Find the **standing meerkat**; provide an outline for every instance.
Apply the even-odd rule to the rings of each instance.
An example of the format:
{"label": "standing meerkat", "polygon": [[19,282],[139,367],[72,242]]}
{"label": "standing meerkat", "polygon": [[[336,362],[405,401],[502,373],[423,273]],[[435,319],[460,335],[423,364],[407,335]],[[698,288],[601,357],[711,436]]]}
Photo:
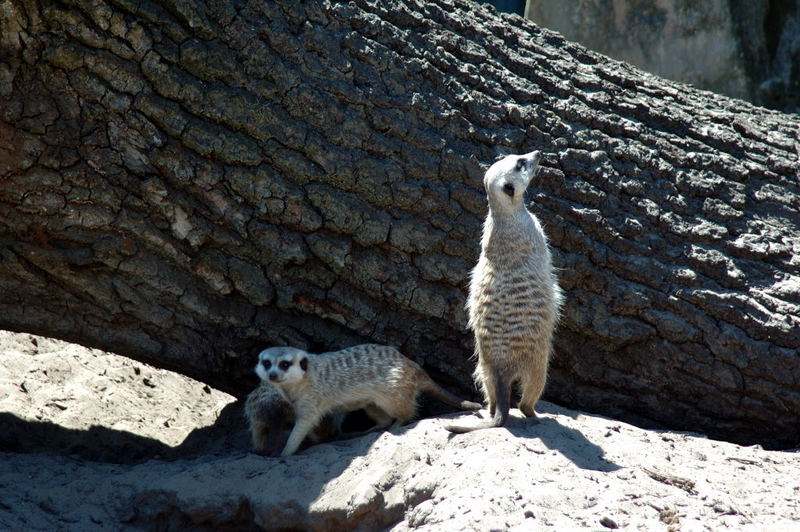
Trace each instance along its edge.
{"label": "standing meerkat", "polygon": [[[294,413],[292,407],[280,394],[274,386],[262,381],[246,398],[244,412],[250,433],[253,449],[256,453],[268,456],[274,456],[283,448],[294,423]],[[313,431],[308,434],[308,440],[313,444],[334,440],[341,435],[340,425],[341,419],[337,416],[326,416]]]}
{"label": "standing meerkat", "polygon": [[417,405],[416,399],[420,391],[427,392],[449,405],[466,410],[478,410],[479,404],[459,399],[436,384],[421,367],[392,347],[370,344],[365,344],[322,355],[314,355],[292,347],[272,347],[261,352],[256,370],[260,378],[271,383],[293,408],[295,423],[281,456],[293,455],[305,437],[326,414],[348,412],[362,408],[376,423],[374,430],[403,425],[415,416]]}
{"label": "standing meerkat", "polygon": [[553,332],[559,315],[562,297],[553,268],[547,240],[538,218],[527,210],[524,203],[524,194],[538,166],[540,153],[536,151],[523,155],[509,155],[495,162],[485,173],[484,183],[490,208],[483,229],[480,258],[472,274],[467,305],[470,327],[475,334],[477,362],[474,376],[486,399],[492,419],[473,426],[451,425],[447,427],[451,432],[461,433],[484,428],[503,426],[508,417],[512,387],[518,383],[522,392],[519,407],[525,415],[538,421],[534,409],[544,390],[552,347]]}

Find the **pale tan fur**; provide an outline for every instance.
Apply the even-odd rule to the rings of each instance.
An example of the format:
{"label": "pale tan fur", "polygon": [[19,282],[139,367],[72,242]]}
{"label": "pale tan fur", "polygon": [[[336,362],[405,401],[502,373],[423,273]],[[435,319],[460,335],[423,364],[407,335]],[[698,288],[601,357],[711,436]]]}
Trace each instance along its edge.
{"label": "pale tan fur", "polygon": [[[416,415],[417,397],[420,391],[428,392],[449,405],[463,409],[477,410],[481,405],[459,399],[436,384],[422,368],[392,347],[372,344],[365,344],[335,352],[318,355],[309,354],[299,349],[283,347],[267,349],[259,355],[259,361],[270,360],[271,366],[262,372],[293,407],[296,422],[281,456],[293,455],[307,433],[314,428],[322,417],[333,412],[349,412],[361,408],[376,421],[376,430],[404,425]],[[275,369],[275,364],[292,359],[292,368]],[[306,361],[306,370],[298,371],[304,357]]]}
{"label": "pale tan fur", "polygon": [[[279,393],[275,387],[266,382],[261,382],[246,398],[244,411],[251,437],[253,449],[256,453],[268,456],[274,456],[281,450],[287,440],[295,420],[292,407]],[[307,438],[313,444],[334,440],[341,435],[340,431],[339,420],[331,416],[325,416],[321,422],[309,434]]]}
{"label": "pale tan fur", "polygon": [[534,408],[544,390],[552,347],[553,332],[558,319],[562,297],[553,268],[547,240],[537,217],[527,210],[524,203],[524,193],[539,163],[539,152],[523,155],[510,155],[492,165],[486,173],[484,180],[489,206],[482,237],[480,258],[472,274],[468,302],[469,325],[475,335],[477,364],[474,376],[484,395],[492,418],[489,422],[473,426],[454,425],[446,427],[453,432],[462,432],[505,424],[508,414],[511,390],[516,383],[520,386],[522,394],[519,406],[525,415],[536,419]]}

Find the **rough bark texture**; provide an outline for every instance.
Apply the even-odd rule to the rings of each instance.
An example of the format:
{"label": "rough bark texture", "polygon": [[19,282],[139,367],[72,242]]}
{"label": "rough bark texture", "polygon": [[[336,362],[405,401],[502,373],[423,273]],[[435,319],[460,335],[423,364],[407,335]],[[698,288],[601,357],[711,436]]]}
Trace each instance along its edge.
{"label": "rough bark texture", "polygon": [[467,275],[477,257],[480,227],[486,207],[479,176],[498,153],[542,150],[548,152],[530,200],[551,238],[567,299],[547,396],[562,403],[631,419],[697,430],[742,442],[788,443],[800,441],[800,188],[797,175],[800,119],[655,78],[586,50],[517,17],[499,16],[492,9],[461,1],[312,2],[92,0],[45,3],[11,0],[0,4],[0,327],[69,339],[176,370],[238,394],[248,390],[254,348],[282,342],[322,351],[364,340],[394,344],[441,378],[470,389],[471,345],[463,308]]}

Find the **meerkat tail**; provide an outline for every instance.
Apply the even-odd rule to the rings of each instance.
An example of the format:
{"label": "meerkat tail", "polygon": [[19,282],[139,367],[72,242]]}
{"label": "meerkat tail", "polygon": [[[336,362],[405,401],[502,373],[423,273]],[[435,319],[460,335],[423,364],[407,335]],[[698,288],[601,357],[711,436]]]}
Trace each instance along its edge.
{"label": "meerkat tail", "polygon": [[434,381],[428,377],[426,382],[421,388],[421,390],[426,392],[446,404],[461,410],[479,410],[481,405],[471,401],[463,400],[441,387]]}
{"label": "meerkat tail", "polygon": [[482,405],[478,403],[461,399],[444,389],[438,386],[428,391],[429,393],[444,403],[459,409],[462,410],[479,410]]}
{"label": "meerkat tail", "polygon": [[509,416],[510,404],[510,389],[506,377],[495,372],[495,388],[496,392],[495,401],[495,411],[492,419],[473,425],[457,425],[459,424],[446,425],[445,428],[451,432],[460,434],[482,429],[499,427],[504,426]]}
{"label": "meerkat tail", "polygon": [[474,425],[458,425],[454,424],[444,426],[447,430],[456,434],[461,434],[483,429],[500,427],[504,425],[508,417],[508,413],[504,414],[502,410],[499,407],[495,412],[494,418]]}

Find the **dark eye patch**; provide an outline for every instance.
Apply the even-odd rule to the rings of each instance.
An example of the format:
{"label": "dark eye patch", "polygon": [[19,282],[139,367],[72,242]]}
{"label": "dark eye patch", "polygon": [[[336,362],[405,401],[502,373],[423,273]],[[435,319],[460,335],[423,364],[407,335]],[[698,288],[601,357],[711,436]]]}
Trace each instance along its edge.
{"label": "dark eye patch", "polygon": [[280,369],[284,371],[289,369],[291,366],[291,362],[287,361],[280,361],[278,365]]}
{"label": "dark eye patch", "polygon": [[516,163],[515,168],[516,171],[520,171],[524,168],[527,163],[527,159],[523,158],[519,158]]}
{"label": "dark eye patch", "polygon": [[503,191],[509,196],[513,198],[515,190],[514,186],[510,183],[506,183],[503,187]]}
{"label": "dark eye patch", "polygon": [[262,360],[261,364],[267,370],[271,368],[271,362],[272,361],[264,359],[266,360]]}

